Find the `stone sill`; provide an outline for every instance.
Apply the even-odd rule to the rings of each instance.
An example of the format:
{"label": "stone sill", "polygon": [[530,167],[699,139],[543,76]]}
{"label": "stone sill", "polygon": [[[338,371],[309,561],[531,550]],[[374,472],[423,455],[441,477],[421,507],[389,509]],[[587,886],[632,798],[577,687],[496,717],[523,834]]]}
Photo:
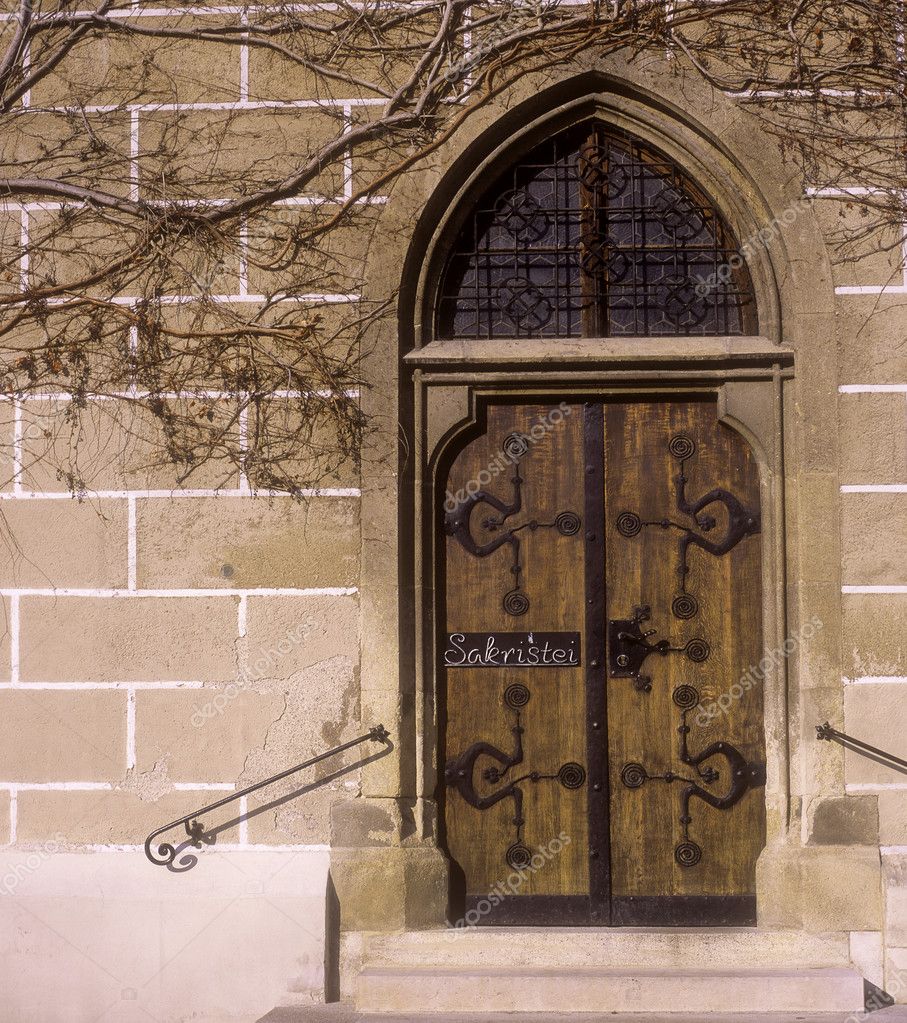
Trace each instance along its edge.
{"label": "stone sill", "polygon": [[794,352],[763,337],[716,337],[525,339],[462,339],[436,340],[405,355],[404,362],[412,367],[455,368],[518,365],[524,369],[534,362],[540,370],[553,363],[578,367],[619,366],[626,368],[678,364],[708,366],[747,366],[777,363],[788,365],[793,364]]}

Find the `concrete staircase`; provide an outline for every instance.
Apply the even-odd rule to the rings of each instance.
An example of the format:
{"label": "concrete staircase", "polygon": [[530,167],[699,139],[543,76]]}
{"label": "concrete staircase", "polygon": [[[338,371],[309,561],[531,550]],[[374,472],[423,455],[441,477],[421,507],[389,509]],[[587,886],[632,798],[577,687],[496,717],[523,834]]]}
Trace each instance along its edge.
{"label": "concrete staircase", "polygon": [[[344,990],[352,992],[352,1002],[329,1006],[276,1010],[264,1018],[269,1023],[310,1023],[373,1020],[377,1023],[428,1021],[432,1023],[582,1023],[598,1021],[742,1023],[757,1017],[761,1023],[800,1023],[806,1021],[843,1023],[853,1013],[863,1023],[864,980],[851,962],[846,934],[811,935],[790,931],[763,931],[748,928],[702,929],[479,928],[462,931],[429,931],[360,936],[347,950]],[[872,1016],[873,1023],[907,1023],[907,1007],[893,1007]]]}

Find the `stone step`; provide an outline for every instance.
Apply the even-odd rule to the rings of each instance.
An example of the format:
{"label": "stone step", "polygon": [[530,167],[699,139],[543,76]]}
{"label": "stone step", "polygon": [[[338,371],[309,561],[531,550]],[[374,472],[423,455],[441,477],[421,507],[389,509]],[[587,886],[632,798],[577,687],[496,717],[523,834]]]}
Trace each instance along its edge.
{"label": "stone step", "polygon": [[488,928],[415,931],[368,936],[363,951],[363,964],[366,968],[428,966],[499,968],[601,968],[640,967],[662,969],[725,969],[767,967],[808,969],[851,966],[847,934],[809,934],[799,931],[770,931],[753,928],[724,928],[720,930],[697,928]]}
{"label": "stone step", "polygon": [[847,1013],[864,1009],[864,981],[856,971],[842,968],[809,969],[749,968],[726,969],[565,968],[455,968],[435,966],[386,967],[366,966],[356,981],[355,1008],[364,1013],[460,1013],[467,1017],[493,1007],[496,1012],[679,1013],[788,1012],[802,1011]]}
{"label": "stone step", "polygon": [[[430,1017],[430,1023],[753,1023],[753,1012],[729,1014],[684,1013],[580,1014],[544,1013],[508,1014],[480,1012],[468,1014],[438,1014]],[[402,1015],[394,1014],[362,1014],[348,1005],[337,1003],[331,1005],[288,1007],[276,1008],[260,1019],[257,1023],[423,1023],[428,1017],[423,1013]],[[755,1018],[759,1023],[842,1023],[841,1013],[787,1012],[758,1014]],[[865,1018],[868,1023],[907,1023],[907,1006],[901,1005],[880,1010]],[[865,1023],[864,1017],[859,1015],[860,1023]]]}

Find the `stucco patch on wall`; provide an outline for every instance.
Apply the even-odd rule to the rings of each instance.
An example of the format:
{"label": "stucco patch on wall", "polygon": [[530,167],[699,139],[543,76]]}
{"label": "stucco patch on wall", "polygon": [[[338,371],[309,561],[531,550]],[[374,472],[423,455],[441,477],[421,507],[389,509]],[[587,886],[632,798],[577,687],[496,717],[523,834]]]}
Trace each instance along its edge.
{"label": "stucco patch on wall", "polygon": [[[245,786],[279,772],[360,733],[358,679],[354,662],[344,656],[335,656],[298,671],[285,680],[262,680],[262,684],[280,692],[282,708],[271,722],[261,745],[248,751],[236,785]],[[359,772],[354,766],[362,755],[357,749],[321,763],[255,794],[250,799],[250,810],[256,815],[249,820],[249,830],[253,840],[287,842],[328,841],[330,804],[335,800],[355,795],[359,789]]]}

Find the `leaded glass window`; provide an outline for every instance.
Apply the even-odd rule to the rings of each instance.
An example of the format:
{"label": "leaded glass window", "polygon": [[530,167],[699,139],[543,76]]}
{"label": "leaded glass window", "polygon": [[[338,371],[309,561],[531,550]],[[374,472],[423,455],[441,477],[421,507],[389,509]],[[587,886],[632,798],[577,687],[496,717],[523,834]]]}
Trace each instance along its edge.
{"label": "leaded glass window", "polygon": [[757,333],[756,308],[751,280],[732,233],[709,198],[669,159],[645,142],[597,123],[585,123],[547,140],[499,177],[475,205],[454,244],[442,277],[437,326],[438,337],[472,338],[738,335]]}

